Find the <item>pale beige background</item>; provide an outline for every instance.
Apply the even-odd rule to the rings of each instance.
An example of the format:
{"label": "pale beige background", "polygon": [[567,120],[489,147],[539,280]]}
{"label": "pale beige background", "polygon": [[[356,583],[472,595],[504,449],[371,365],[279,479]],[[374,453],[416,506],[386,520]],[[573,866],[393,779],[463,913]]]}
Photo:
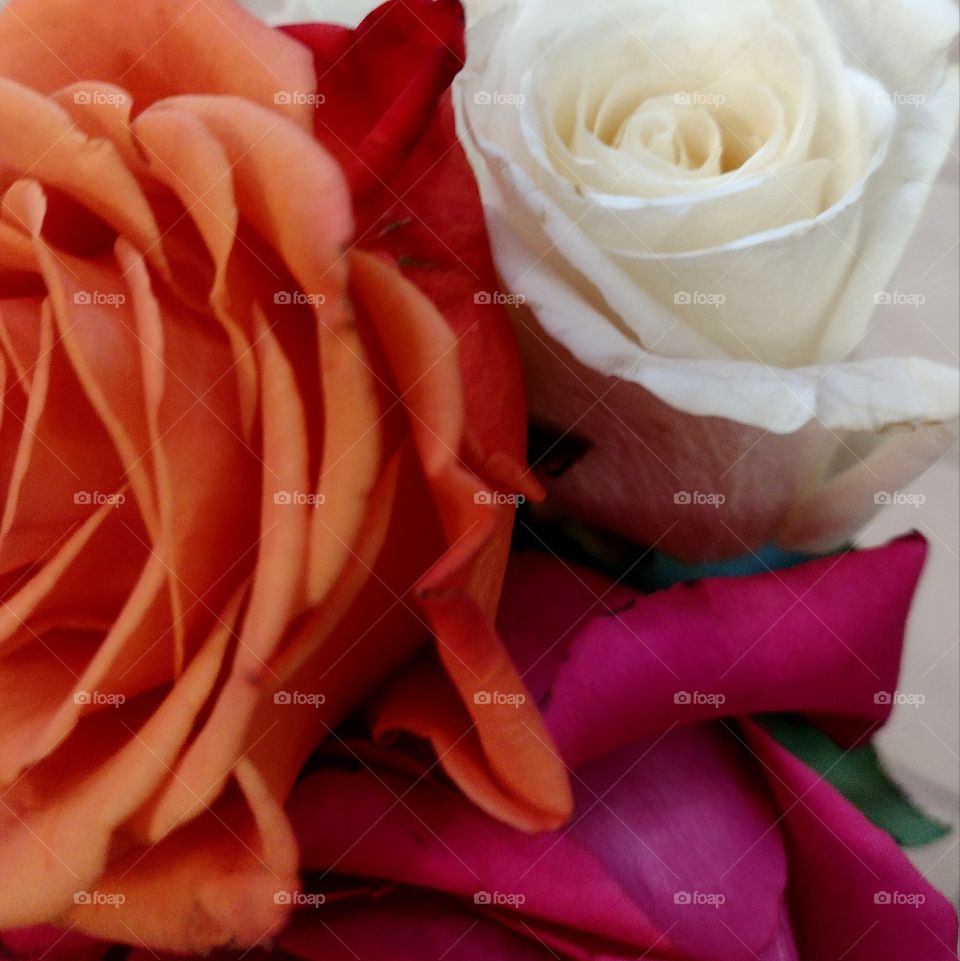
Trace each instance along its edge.
{"label": "pale beige background", "polygon": [[[880,749],[911,795],[954,825],[955,832],[941,843],[913,852],[914,860],[927,876],[956,903],[960,902],[960,707],[960,604],[957,585],[960,578],[960,499],[958,495],[959,451],[956,445],[929,471],[904,492],[923,495],[925,502],[916,508],[905,504],[886,508],[863,533],[861,543],[874,545],[913,527],[923,531],[930,543],[930,557],[910,624],[901,692],[923,694],[927,700],[921,707],[897,707],[893,721],[880,737]],[[960,360],[960,304],[958,300],[958,222],[960,218],[960,165],[956,143],[934,189],[923,221],[905,258],[888,290],[923,294],[927,301],[919,308],[881,308],[877,314],[873,335],[893,353],[918,353],[956,365]]]}

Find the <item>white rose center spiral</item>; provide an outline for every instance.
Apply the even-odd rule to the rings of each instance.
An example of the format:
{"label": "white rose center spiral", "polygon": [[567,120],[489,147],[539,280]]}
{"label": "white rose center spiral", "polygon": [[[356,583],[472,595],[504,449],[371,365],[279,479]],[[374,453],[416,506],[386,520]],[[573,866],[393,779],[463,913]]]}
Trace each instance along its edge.
{"label": "white rose center spiral", "polygon": [[[625,327],[659,352],[680,356],[727,355],[796,367],[817,358],[835,291],[849,269],[847,252],[855,248],[859,214],[855,204],[870,173],[878,167],[893,129],[894,111],[883,103],[884,90],[876,81],[845,61],[838,41],[814,3],[807,0],[739,0],[731,5],[702,0],[616,0],[582,9],[576,0],[528,0],[518,7],[516,30],[499,42],[491,23],[492,53],[477,106],[507,103],[509,110],[474,110],[475,134],[506,149],[504,170],[530,179],[516,198],[525,204],[540,191],[547,201],[541,218],[558,250],[571,251],[584,243],[607,259],[590,270],[590,280]],[[803,297],[803,310],[782,311],[785,287],[778,278],[793,258],[784,250],[776,273],[745,264],[743,251],[808,234],[815,224],[836,236],[844,257],[818,255],[807,281],[821,286]],[[627,297],[631,285],[643,296]],[[775,313],[784,321],[770,326]],[[750,267],[750,284],[741,280]]]}

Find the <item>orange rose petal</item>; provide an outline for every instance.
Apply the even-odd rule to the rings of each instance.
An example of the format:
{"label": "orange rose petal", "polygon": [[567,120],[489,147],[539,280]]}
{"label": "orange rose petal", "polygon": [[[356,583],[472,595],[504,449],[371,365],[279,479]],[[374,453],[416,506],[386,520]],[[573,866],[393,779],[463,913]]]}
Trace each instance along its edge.
{"label": "orange rose petal", "polygon": [[[438,652],[474,723],[494,781],[500,784],[507,797],[538,811],[540,830],[552,830],[564,823],[572,813],[572,794],[566,769],[558,755],[537,708],[507,654],[503,651],[485,610],[444,587],[427,589],[432,593],[422,601],[436,630]],[[522,704],[475,704],[473,698],[480,691],[496,691],[526,696]],[[490,782],[488,777],[472,785],[470,793],[482,798]],[[462,732],[455,728],[449,735],[456,738]]]}
{"label": "orange rose petal", "polygon": [[0,15],[0,73],[47,94],[77,81],[95,79],[119,85],[131,92],[139,110],[159,98],[184,93],[233,94],[268,105],[306,129],[312,129],[313,107],[303,98],[290,98],[293,102],[276,104],[278,92],[311,94],[317,86],[312,57],[305,47],[269,27],[231,0],[164,0],[126,5],[92,5],[86,0],[13,0]]}
{"label": "orange rose petal", "polygon": [[[156,550],[166,571],[173,600],[173,637],[164,632],[149,642],[154,651],[169,651],[171,672],[176,673],[192,652],[184,650],[185,638],[208,630],[220,606],[252,563],[255,526],[239,522],[257,487],[253,456],[240,435],[231,372],[231,352],[215,331],[206,330],[178,303],[162,309],[152,293],[149,275],[141,256],[125,240],[117,243],[117,258],[126,278],[119,290],[127,299],[122,311],[98,317],[99,329],[86,328],[83,316],[74,324],[64,323],[64,334],[85,385],[129,453],[126,459],[130,473],[152,467],[159,501],[159,516],[151,539],[142,546]],[[59,287],[60,303],[70,307],[71,278],[53,272],[52,287]],[[116,415],[135,419],[136,441]],[[97,275],[91,280],[102,291],[114,278]],[[178,358],[177,368],[168,370],[164,356],[167,351]],[[108,334],[112,334],[114,352],[101,352]],[[93,269],[77,263],[77,273]],[[153,671],[157,663],[144,661]],[[125,376],[117,379],[118,365]],[[224,556],[232,559],[225,570]]]}
{"label": "orange rose petal", "polygon": [[[38,237],[37,251],[62,342],[89,400],[114,444],[151,537],[157,539],[160,525],[151,438],[147,420],[141,374],[140,343],[126,288],[121,278],[119,264],[107,266],[53,251]],[[114,304],[88,303],[93,296],[115,298]]]}
{"label": "orange rose petal", "polygon": [[255,343],[263,376],[261,386],[262,460],[261,531],[258,550],[259,555],[250,602],[233,667],[233,676],[259,675],[276,649],[287,626],[304,608],[305,559],[308,543],[310,504],[299,502],[295,495],[309,492],[309,460],[306,417],[291,365],[262,313],[257,309],[255,313]]}
{"label": "orange rose petal", "polygon": [[2,548],[16,518],[19,499],[37,437],[37,427],[45,407],[50,376],[51,354],[53,339],[53,326],[49,316],[45,315],[38,324],[39,338],[39,360],[29,394],[17,452],[13,463],[0,526],[0,548]]}
{"label": "orange rose petal", "polygon": [[5,298],[0,301],[0,348],[6,355],[24,392],[30,393],[34,367],[40,356],[40,345],[41,325],[38,321],[41,314],[42,299],[37,297],[28,298]]}
{"label": "orange rose petal", "polygon": [[[0,674],[0,785],[11,785],[24,767],[23,753],[25,745],[33,742],[52,718],[63,699],[71,693],[77,677],[81,674],[95,652],[98,641],[93,635],[68,636],[69,644],[56,644],[49,633],[42,637],[38,637],[27,648],[5,656]],[[0,822],[3,818],[3,810],[0,806]]]}
{"label": "orange rose petal", "polygon": [[36,269],[36,265],[30,240],[19,231],[13,228],[7,223],[0,222],[0,270],[14,272],[30,272]]}
{"label": "orange rose petal", "polygon": [[32,631],[21,631],[37,607],[60,582],[64,573],[74,562],[99,528],[114,509],[111,504],[104,504],[65,539],[43,567],[0,605],[0,654],[7,654],[18,645],[10,642],[19,640],[20,644],[31,639]]}
{"label": "orange rose petal", "polygon": [[[139,522],[108,504],[94,508],[73,503],[82,462],[97,456],[97,432],[76,415],[85,407],[64,384],[72,378],[58,347],[52,344],[53,323],[46,308],[22,300],[23,310],[8,309],[0,314],[7,350],[17,355],[22,386],[30,393],[22,415],[9,402],[4,406],[7,424],[19,441],[3,448],[12,447],[5,508],[3,559],[6,567],[42,560],[44,566],[17,581],[0,612],[0,649],[7,653],[31,641],[37,633],[55,624],[99,628],[112,616],[112,600],[128,591],[125,564],[138,563],[141,555],[128,532],[137,530]],[[104,572],[101,562],[85,555],[105,550],[118,564]],[[49,403],[51,380],[61,403]],[[78,442],[85,455],[79,459],[69,452]],[[113,484],[106,483],[100,489],[112,492]]]}
{"label": "orange rose petal", "polygon": [[33,740],[21,744],[21,763],[24,767],[41,759],[52,751],[68,736],[84,713],[96,708],[92,705],[86,705],[75,696],[87,692],[135,694],[154,686],[171,673],[163,668],[170,662],[163,645],[155,644],[157,637],[162,637],[169,624],[169,607],[164,602],[163,589],[166,583],[166,572],[160,560],[151,555],[119,616],[84,671],[75,681],[73,690]]}
{"label": "orange rose petal", "polygon": [[210,302],[230,341],[236,367],[244,437],[251,436],[256,411],[258,374],[252,345],[236,317],[238,307],[245,307],[252,299],[231,297],[227,287],[227,271],[239,223],[239,213],[232,189],[233,183],[231,167],[225,151],[200,120],[188,113],[162,105],[148,110],[137,118],[134,129],[138,144],[147,158],[150,174],[177,196],[196,226],[210,253],[216,272]]}
{"label": "orange rose petal", "polygon": [[[236,411],[228,405],[232,399],[229,352],[215,337],[191,338],[168,312],[167,321],[152,289],[150,275],[143,257],[122,238],[116,244],[116,255],[123,272],[134,318],[150,443],[150,456],[154,462],[160,513],[160,536],[153,548],[165,562],[173,605],[174,675],[192,654],[188,640],[195,630],[205,630],[234,584],[246,578],[246,567],[253,562],[252,539],[229,511],[242,509],[254,491],[253,456],[240,436]],[[196,363],[168,366],[167,351],[179,359],[181,351],[192,349]],[[216,439],[216,453],[199,450]],[[191,448],[197,457],[176,456]]]}
{"label": "orange rose petal", "polygon": [[543,803],[532,805],[509,795],[501,782],[492,776],[485,751],[463,702],[433,654],[426,654],[396,678],[376,706],[373,734],[379,741],[398,731],[412,732],[430,742],[443,768],[473,802],[493,817],[520,830],[532,832],[544,829]]}
{"label": "orange rose petal", "polygon": [[[227,406],[229,387],[227,352],[211,338],[190,341],[198,360],[207,358],[210,364],[201,363],[188,383],[188,366],[168,367],[166,359],[168,339],[174,352],[185,349],[182,329],[175,323],[164,324],[161,308],[152,290],[149,271],[143,257],[122,238],[116,244],[116,256],[122,268],[135,320],[146,415],[160,507],[160,537],[152,549],[164,560],[173,606],[174,676],[193,653],[187,643],[196,622],[220,618],[217,606],[231,585],[245,576],[243,561],[246,538],[222,537],[223,528],[238,529],[235,518],[210,508],[210,498],[222,500],[226,506],[237,506],[251,490],[253,478],[241,484],[242,468],[248,454]],[[224,460],[177,458],[174,431],[184,428],[195,446],[223,431],[228,436],[218,438],[217,450]],[[228,477],[238,499],[231,502],[215,483]],[[194,414],[212,418],[217,431],[194,424]],[[231,557],[231,565],[224,569],[223,556]]]}
{"label": "orange rose petal", "polygon": [[[36,182],[23,180],[11,186],[4,198],[4,205],[33,236],[37,259],[43,272],[55,318],[68,354],[90,401],[114,442],[148,527],[155,533],[158,523],[154,484],[143,454],[150,448],[139,383],[139,352],[124,302],[126,295],[117,271],[62,253],[54,254],[40,236],[46,208],[42,188]],[[112,306],[89,302],[96,296],[112,297],[116,301]],[[50,351],[41,347],[41,356]]]}
{"label": "orange rose petal", "polygon": [[149,432],[156,438],[152,447],[161,502],[161,539],[153,546],[162,553],[171,581],[176,583],[181,597],[177,619],[185,638],[203,636],[239,583],[245,581],[254,562],[258,527],[256,512],[249,507],[258,497],[260,485],[258,457],[242,436],[230,346],[217,326],[152,288],[141,257],[122,243],[117,253],[126,271],[126,282],[136,323]]}
{"label": "orange rose petal", "polygon": [[398,480],[402,459],[409,454],[403,444],[391,458],[369,494],[364,515],[363,525],[341,575],[319,605],[272,660],[270,666],[278,685],[283,685],[304,674],[304,670],[324,640],[329,638],[370,577],[385,542],[397,496]]}
{"label": "orange rose petal", "polygon": [[[520,460],[503,450],[496,450],[485,459],[476,445],[472,444],[477,462],[479,475],[491,484],[494,490],[514,492],[523,495],[527,501],[538,502],[544,500],[545,492],[543,487],[524,460]],[[470,445],[470,431],[466,440]]]}
{"label": "orange rose petal", "polygon": [[[169,773],[157,787],[152,796],[124,823],[124,833],[137,843],[150,844],[154,843],[173,830],[180,821],[180,810],[173,814],[170,802],[173,797],[180,799],[182,807],[186,803],[183,799],[184,784],[180,772],[183,761],[187,755],[194,740],[190,741],[170,767]],[[224,608],[214,627],[214,632],[227,631],[229,637],[234,638],[239,628],[240,614],[249,598],[250,584],[248,580],[240,584]],[[217,779],[219,791],[228,780],[233,768],[233,758],[222,769],[222,777]],[[214,706],[220,693],[219,685],[211,691],[208,707]],[[227,663],[233,654],[228,651]]]}
{"label": "orange rose petal", "polygon": [[[5,221],[14,225],[24,232],[35,252],[35,238],[41,232],[47,209],[46,196],[42,185],[35,179],[28,177],[22,177],[11,183],[4,192],[2,203],[2,213]],[[40,269],[39,262],[36,269]]]}
{"label": "orange rose petal", "polygon": [[297,502],[293,495],[309,492],[307,439],[305,417],[291,366],[262,314],[256,314],[256,342],[260,358],[262,399],[263,461],[259,555],[250,599],[231,670],[206,724],[177,767],[177,775],[168,785],[151,816],[150,837],[163,837],[177,824],[194,816],[221,792],[246,741],[248,724],[266,690],[272,687],[272,673],[268,664],[290,622],[303,610],[310,505]]}
{"label": "orange rose petal", "polygon": [[243,797],[232,796],[160,842],[144,850],[134,850],[119,860],[97,882],[97,891],[121,895],[125,901],[119,908],[108,904],[73,906],[58,922],[108,941],[134,942],[154,949],[206,955],[212,948],[228,946],[239,950],[269,940],[283,928],[292,908],[278,895],[299,890],[298,854],[295,836],[282,807],[274,800],[252,763],[243,759],[236,766],[236,779]]}
{"label": "orange rose petal", "polygon": [[172,608],[174,652],[173,675],[180,676],[186,657],[185,590],[177,574],[176,537],[176,506],[170,468],[159,425],[159,409],[163,398],[166,382],[163,329],[159,306],[152,293],[150,277],[144,261],[131,245],[120,237],[115,246],[115,253],[129,292],[134,328],[127,327],[128,363],[131,368],[138,365],[142,390],[144,424],[149,445],[142,458],[152,463],[159,518],[152,548],[163,560],[168,572],[168,584]]}
{"label": "orange rose petal", "polygon": [[[338,596],[342,584],[354,577],[353,562],[367,573],[358,593],[345,612],[336,611],[336,620],[325,620],[329,610],[325,603],[318,608],[316,626],[310,616],[298,624],[287,662],[285,649],[273,667],[283,673],[282,690],[321,695],[326,699],[317,707],[295,703],[284,708],[288,715],[298,716],[305,729],[291,736],[291,742],[300,746],[293,753],[285,743],[282,757],[267,759],[267,738],[257,744],[254,738],[278,718],[269,701],[263,702],[250,731],[250,756],[256,759],[280,796],[296,774],[294,758],[308,755],[311,738],[315,744],[414,656],[430,640],[430,627],[412,595],[418,573],[426,568],[442,548],[443,540],[411,440],[407,436],[388,463],[397,470],[396,488],[387,504],[371,502],[371,515],[381,514],[369,550],[376,553],[375,564],[369,564],[365,540],[368,530],[365,526],[349,563],[328,598],[332,601]],[[293,726],[292,718],[281,719],[285,735]],[[310,638],[314,626],[324,631],[322,638]],[[295,650],[302,639],[304,651]]]}
{"label": "orange rose petal", "polygon": [[142,256],[124,238],[119,238],[115,246],[115,255],[130,295],[131,306],[135,324],[134,334],[139,344],[140,373],[144,394],[145,417],[152,445],[151,454],[155,455],[159,437],[158,412],[164,395],[167,378],[164,356],[164,332],[159,304],[153,295],[148,268]]}
{"label": "orange rose petal", "polygon": [[[346,349],[362,358],[363,352],[343,302],[347,267],[341,255],[353,230],[350,196],[340,168],[309,134],[256,105],[231,98],[183,97],[160,102],[137,122],[147,148],[156,150],[157,161],[176,169],[179,186],[172,184],[195,218],[210,246],[218,271],[212,304],[224,317],[222,285],[224,265],[237,224],[231,213],[238,205],[247,220],[284,262],[301,288],[317,301],[314,310],[321,332],[321,365],[337,364]],[[363,438],[350,456],[359,498],[330,508],[331,526],[347,543],[359,525],[357,502],[362,501],[364,484],[372,485],[379,455],[375,435],[364,432],[350,438],[350,445]],[[358,422],[371,415],[371,389],[358,379],[350,388],[357,397]],[[197,204],[196,195],[209,196],[215,184],[231,183],[231,176],[237,201],[228,205],[218,193],[210,198],[218,205]],[[217,140],[220,150],[207,143],[196,125],[198,116]],[[278,289],[254,291],[264,305],[272,304]],[[251,397],[255,375],[242,376],[242,396]],[[196,148],[193,162],[174,167],[191,144]],[[232,335],[236,353],[249,359],[250,353],[240,338]],[[317,585],[322,576],[314,572],[310,584]],[[321,595],[316,585],[310,591],[314,600]],[[330,361],[322,343],[330,342]],[[352,355],[347,362],[361,372]],[[193,115],[188,121],[175,119],[184,114]],[[232,314],[238,305],[231,299]]]}
{"label": "orange rose petal", "polygon": [[[0,543],[0,574],[50,557],[72,528],[93,513],[92,507],[75,503],[81,476],[92,489],[112,493],[123,485],[121,469],[105,433],[74,378],[60,345],[41,351],[33,376],[30,395],[21,413],[15,403],[8,403],[3,427],[4,457],[14,456],[9,468],[4,513],[6,524]],[[52,338],[53,324],[48,303],[41,305],[41,316],[31,322]],[[17,318],[30,324],[29,316]],[[50,403],[50,396],[56,396],[57,403]]]}
{"label": "orange rose petal", "polygon": [[[12,473],[20,438],[23,420],[26,412],[27,396],[17,380],[16,371],[0,352],[2,361],[4,385],[2,411],[0,411],[0,492],[6,493]],[[13,567],[4,567],[3,559],[0,555],[0,580],[11,571]]]}
{"label": "orange rose petal", "polygon": [[73,122],[87,137],[107,140],[115,147],[127,168],[139,176],[145,171],[145,165],[130,127],[133,100],[128,91],[116,85],[91,81],[82,81],[56,91],[49,98],[69,114]]}
{"label": "orange rose petal", "polygon": [[[457,458],[464,428],[463,386],[457,365],[457,338],[432,303],[393,266],[379,256],[354,250],[351,254],[351,274],[361,300],[366,308],[391,367],[405,407],[410,413],[410,428],[428,476],[438,476]],[[430,409],[432,403],[441,397],[444,402]],[[430,411],[427,419],[421,419],[425,410]]]}
{"label": "orange rose petal", "polygon": [[[231,97],[205,97],[187,96],[160,103],[158,110],[167,106],[197,115],[217,138],[226,153],[233,172],[235,192],[239,208],[249,222],[283,261],[305,293],[313,295],[319,303],[316,314],[322,323],[328,317],[338,324],[345,289],[347,266],[342,254],[352,237],[353,223],[350,194],[341,168],[309,133],[260,106]],[[272,303],[274,290],[269,292],[268,303]]]}
{"label": "orange rose petal", "polygon": [[324,322],[319,327],[320,361],[325,413],[323,454],[318,489],[324,500],[312,519],[308,588],[310,600],[315,603],[325,597],[346,564],[368,507],[381,458],[381,412],[366,352],[353,319],[353,310],[344,311],[340,323]]}
{"label": "orange rose petal", "polygon": [[480,690],[522,693],[526,690],[492,624],[512,518],[503,509],[475,503],[480,483],[460,464],[457,454],[461,442],[462,410],[450,402],[462,394],[453,335],[433,305],[393,267],[371,255],[356,253],[352,257],[353,274],[359,295],[373,320],[410,416],[412,431],[425,472],[432,485],[451,548],[419,584],[420,599],[435,629],[438,652],[474,721],[491,769],[510,797],[541,810],[543,827],[557,827],[572,810],[572,797],[566,773],[537,710],[530,697],[521,705],[475,705],[473,697]]}
{"label": "orange rose petal", "polygon": [[[159,554],[151,552],[145,567],[119,615],[87,671],[78,682],[78,689],[118,692],[131,696],[166,682],[177,674],[174,646],[175,633],[167,591],[170,569]],[[219,624],[223,625],[227,618],[220,603],[209,609],[202,602],[194,602],[191,637],[201,637]],[[237,589],[237,580],[226,579],[221,566],[219,590],[228,589],[234,594]],[[193,649],[186,651],[186,662],[190,663],[195,653]],[[227,593],[224,603],[231,597]]]}
{"label": "orange rose petal", "polygon": [[[2,618],[3,630],[1,647],[5,654],[16,650],[50,629],[108,632],[135,584],[146,559],[148,538],[128,491],[129,502],[117,507],[108,503],[97,509],[85,520],[66,530],[38,567],[25,569],[8,588],[7,613],[17,617]],[[104,565],[103,557],[111,558],[111,565]]]}
{"label": "orange rose petal", "polygon": [[[378,561],[393,520],[401,467],[409,474],[412,454],[406,443],[395,452],[371,493],[364,524],[345,569],[321,605],[311,612],[271,663],[254,714],[249,724],[242,750],[257,765],[275,798],[283,800],[309,754],[339,721],[413,651],[427,632],[401,637],[391,616],[383,617],[380,601],[366,609],[360,592],[383,573]],[[325,700],[320,706],[275,704],[272,694],[276,689],[324,694]],[[355,603],[362,610],[364,626],[343,620]],[[147,837],[156,839],[172,826],[155,820]],[[376,650],[376,666],[370,662],[370,651]],[[395,609],[404,610],[404,605],[398,601]]]}
{"label": "orange rose petal", "polygon": [[[206,727],[183,759],[177,778],[157,808],[153,822],[153,836],[161,836],[182,820],[219,793],[233,760],[242,752],[248,725],[262,697],[266,666],[291,618],[305,606],[304,583],[293,568],[309,552],[300,539],[307,528],[307,505],[273,503],[275,492],[311,493],[305,423],[292,370],[262,317],[256,322],[262,367],[270,366],[270,384],[261,383],[264,399],[264,424],[271,428],[266,445],[263,499],[264,539],[259,577],[235,665]],[[284,258],[302,286],[321,301],[316,310],[321,334],[321,364],[350,365],[351,384],[337,378],[339,371],[331,370],[332,386],[338,392],[336,404],[345,389],[355,396],[361,376],[369,381],[362,345],[341,302],[346,267],[340,255],[352,227],[349,200],[340,170],[309,136],[252,104],[206,98],[178,98],[156,108],[158,114],[167,107],[196,111],[223,144],[232,167],[239,203],[257,229]],[[361,415],[372,434],[352,465],[364,464],[364,473],[351,481],[357,495],[331,503],[331,528],[344,541],[343,535],[355,537],[374,480],[379,448],[372,394],[364,387]],[[338,544],[338,556],[312,580],[311,600],[318,600],[317,583],[331,584],[346,560],[346,550]],[[338,457],[345,443],[339,434]]]}
{"label": "orange rose petal", "polygon": [[93,889],[106,868],[114,831],[146,799],[169,770],[169,766],[192,729],[196,716],[206,701],[219,672],[231,629],[219,625],[164,701],[139,731],[129,731],[129,742],[78,784],[65,777],[63,792],[55,794],[48,789],[38,793],[39,803],[30,809],[19,811],[7,802],[0,809],[0,854],[5,868],[0,878],[0,927],[12,927],[35,923],[59,916],[73,906],[75,893]]}
{"label": "orange rose petal", "polygon": [[[86,207],[149,255],[156,268],[166,275],[169,271],[163,256],[160,232],[148,202],[135,178],[127,168],[115,147],[108,141],[88,137],[75,126],[69,114],[48,99],[16,83],[0,78],[0,127],[17,130],[17,137],[0,139],[0,164],[50,186],[56,187]],[[0,13],[0,26],[6,19]],[[28,227],[32,233],[37,225]]]}
{"label": "orange rose petal", "polygon": [[240,212],[233,195],[230,164],[225,151],[201,120],[188,112],[176,109],[170,104],[161,104],[150,108],[138,117],[133,124],[132,133],[147,162],[150,175],[165,185],[178,197],[199,230],[217,267],[216,295],[221,298],[227,263],[235,241]]}
{"label": "orange rose petal", "polygon": [[[381,672],[367,665],[362,678],[352,677],[345,681],[338,676],[338,668],[350,671],[349,654],[355,648],[369,652],[375,644],[380,665],[390,663],[379,634],[371,634],[365,647],[363,635],[336,630],[370,578],[385,542],[395,503],[402,458],[410,453],[402,447],[396,451],[370,494],[362,528],[341,574],[320,605],[310,613],[278,655],[270,662],[272,684],[265,691],[248,731],[246,749],[277,799],[285,798],[304,762],[329,732],[381,678]],[[325,700],[320,706],[276,704],[271,694],[279,689],[324,695]]]}

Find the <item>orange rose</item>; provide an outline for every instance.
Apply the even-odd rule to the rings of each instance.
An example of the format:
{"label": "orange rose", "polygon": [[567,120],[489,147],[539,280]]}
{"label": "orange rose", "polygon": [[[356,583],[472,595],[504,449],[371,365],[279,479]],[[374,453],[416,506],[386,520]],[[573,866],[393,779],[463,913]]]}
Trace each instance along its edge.
{"label": "orange rose", "polygon": [[[515,494],[531,491],[522,464],[525,423],[519,367],[505,315],[488,293],[496,289],[474,188],[453,132],[447,86],[460,61],[459,10],[454,2],[390,4],[383,28],[369,22],[356,33],[312,26],[301,41],[268,29],[228,0],[153,0],[118,6],[70,0],[15,0],[0,16],[0,371],[5,396],[0,438],[0,480],[6,492],[0,533],[0,928],[51,921],[110,939],[186,952],[259,943],[282,927],[298,877],[298,851],[282,805],[306,758],[339,721],[388,680],[374,717],[379,730],[405,728],[445,746],[447,767],[480,802],[525,828],[555,825],[570,811],[568,784],[544,728],[492,626],[506,559]],[[377,83],[378,45],[390,45],[389,85]],[[467,743],[446,743],[468,713],[476,726]],[[380,91],[374,116],[356,76]],[[415,656],[432,633],[438,655]]]}

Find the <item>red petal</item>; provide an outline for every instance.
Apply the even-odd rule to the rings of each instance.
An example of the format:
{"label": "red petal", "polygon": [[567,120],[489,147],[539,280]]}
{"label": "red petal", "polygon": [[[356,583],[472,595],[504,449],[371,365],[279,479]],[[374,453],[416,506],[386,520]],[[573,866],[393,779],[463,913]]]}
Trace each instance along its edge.
{"label": "red petal", "polygon": [[318,91],[323,98],[315,113],[315,135],[343,165],[356,200],[391,179],[420,137],[432,117],[437,99],[444,93],[463,62],[463,14],[458,0],[391,0],[373,11],[355,31],[322,23],[283,28],[314,52]]}

